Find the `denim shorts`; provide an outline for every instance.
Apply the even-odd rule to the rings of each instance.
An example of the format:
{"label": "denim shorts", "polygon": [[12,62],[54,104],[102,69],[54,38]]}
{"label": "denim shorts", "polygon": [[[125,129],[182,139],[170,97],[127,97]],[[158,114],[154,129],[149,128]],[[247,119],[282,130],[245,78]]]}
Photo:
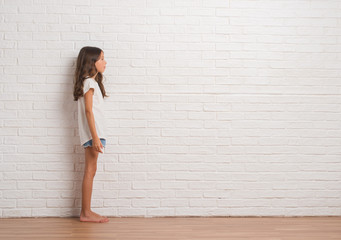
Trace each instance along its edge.
{"label": "denim shorts", "polygon": [[[91,147],[92,147],[92,139],[90,140],[84,144],[83,145],[84,148]],[[106,139],[100,138],[100,140],[104,148],[106,145]]]}

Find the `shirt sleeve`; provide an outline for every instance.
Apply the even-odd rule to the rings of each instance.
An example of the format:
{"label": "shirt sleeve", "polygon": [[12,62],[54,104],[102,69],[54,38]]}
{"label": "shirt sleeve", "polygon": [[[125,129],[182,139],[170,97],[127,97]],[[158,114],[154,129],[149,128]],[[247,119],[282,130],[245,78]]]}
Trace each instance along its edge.
{"label": "shirt sleeve", "polygon": [[84,82],[84,86],[83,88],[84,96],[88,90],[89,91],[90,88],[93,88],[95,92],[95,87],[97,83],[93,80],[90,78],[86,79]]}

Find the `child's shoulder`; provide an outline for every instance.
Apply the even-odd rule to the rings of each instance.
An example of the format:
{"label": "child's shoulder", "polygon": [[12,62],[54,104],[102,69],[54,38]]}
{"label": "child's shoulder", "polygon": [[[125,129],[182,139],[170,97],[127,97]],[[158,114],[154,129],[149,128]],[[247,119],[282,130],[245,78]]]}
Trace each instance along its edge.
{"label": "child's shoulder", "polygon": [[86,76],[84,80],[85,82],[85,80],[92,81],[90,80],[96,81],[94,78],[87,76]]}
{"label": "child's shoulder", "polygon": [[95,79],[88,76],[84,79],[84,83],[90,82],[91,83],[97,83],[97,81]]}

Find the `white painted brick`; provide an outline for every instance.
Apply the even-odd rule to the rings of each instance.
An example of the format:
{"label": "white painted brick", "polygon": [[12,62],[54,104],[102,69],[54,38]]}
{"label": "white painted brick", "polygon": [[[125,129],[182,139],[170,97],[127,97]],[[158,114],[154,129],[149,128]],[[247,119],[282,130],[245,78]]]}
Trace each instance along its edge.
{"label": "white painted brick", "polygon": [[172,16],[150,16],[145,20],[147,20],[146,23],[149,24],[153,25],[154,24],[165,25],[169,25],[174,24],[174,17]]}
{"label": "white painted brick", "polygon": [[74,205],[75,200],[73,199],[47,199],[47,200],[46,204],[47,208],[54,207],[59,207],[72,208]]}
{"label": "white painted brick", "polygon": [[18,39],[23,40],[32,40],[32,33],[24,33],[26,32],[18,33],[13,33],[9,32],[11,33],[6,33],[4,37],[5,40],[14,40]]}
{"label": "white painted brick", "polygon": [[30,23],[19,23],[18,25],[17,23],[18,30],[21,32],[42,32],[46,31],[46,25],[44,24],[34,24],[34,25]]}
{"label": "white painted brick", "polygon": [[[90,5],[90,0],[83,0],[85,1],[79,0],[62,0],[62,3],[60,4],[59,2],[59,5],[65,5],[78,6],[86,6]],[[102,3],[103,4],[107,4],[108,1],[107,0],[103,0]]]}
{"label": "white painted brick", "polygon": [[[215,14],[215,9],[211,8],[203,7],[205,8],[189,8],[188,11],[188,15],[199,16],[214,16]],[[206,20],[206,18],[202,18],[201,21],[204,20]]]}
{"label": "white painted brick", "polygon": [[48,147],[46,146],[27,145],[22,145],[24,146],[18,146],[17,149],[18,153],[32,153],[30,154],[45,153],[48,149]]}
{"label": "white painted brick", "polygon": [[61,35],[61,39],[62,41],[66,41],[71,40],[69,41],[80,40],[88,40],[89,38],[89,34],[87,33],[62,33]]}
{"label": "white painted brick", "polygon": [[59,142],[61,143],[65,143],[65,139],[64,142],[60,139],[62,138],[56,137],[35,137],[33,141],[35,145],[36,144],[55,144]]}
{"label": "white painted brick", "polygon": [[0,169],[0,172],[14,172],[16,168],[17,167],[13,164],[8,164],[4,163],[2,166],[2,169]]}
{"label": "white painted brick", "polygon": [[9,191],[4,191],[3,198],[6,199],[28,199],[32,198],[32,194],[31,190],[22,191],[12,190],[7,190]]}
{"label": "white painted brick", "polygon": [[[3,114],[5,115],[1,116],[1,119],[9,119],[13,118],[12,119],[17,117],[17,114],[15,110],[11,110],[7,111],[6,110],[2,110],[2,114]],[[0,131],[10,131],[12,130],[6,129],[1,129]],[[15,130],[17,130],[16,128]]]}
{"label": "white painted brick", "polygon": [[34,33],[33,36],[33,40],[47,40],[56,41],[60,40],[60,34],[56,32],[57,33],[52,32],[50,33]]}
{"label": "white painted brick", "polygon": [[160,15],[176,16],[180,15],[181,16],[183,15],[187,15],[187,9],[183,8],[161,8],[160,11]]}
{"label": "white painted brick", "polygon": [[161,202],[161,207],[182,207],[189,206],[189,200],[185,198],[174,199],[170,198],[168,199],[159,201]]}
{"label": "white painted brick", "polygon": [[58,170],[69,171],[73,171],[74,169],[74,164],[72,163],[67,164],[63,163],[53,163],[55,164],[50,164],[47,166],[47,170],[58,171]]}
{"label": "white painted brick", "polygon": [[141,42],[145,41],[145,36],[141,34],[118,34],[117,39],[119,41],[127,42],[127,41],[129,42],[134,41]]}
{"label": "white painted brick", "polygon": [[121,24],[146,24],[146,17],[136,16],[137,17],[133,16],[128,17],[130,18],[120,18],[118,22]]}
{"label": "white painted brick", "polygon": [[137,190],[129,191],[127,190],[123,190],[119,192],[119,197],[128,198],[137,198],[146,197],[146,191]]}
{"label": "white painted brick", "polygon": [[161,7],[159,8],[163,7],[167,8],[168,7],[173,7],[174,5],[174,0],[169,0],[165,1],[165,0],[160,1],[156,0],[147,0],[146,3],[147,3],[147,7],[151,7],[152,8]]}
{"label": "white painted brick", "polygon": [[2,124],[6,127],[32,127],[32,121],[30,120],[24,120],[26,121],[20,120],[22,121],[18,120],[4,120],[4,124]]}
{"label": "white painted brick", "polygon": [[68,6],[54,5],[47,5],[46,8],[46,13],[59,14],[74,14],[75,12],[75,10],[84,9],[81,7],[76,7],[78,8]]}
{"label": "white painted brick", "polygon": [[148,198],[168,198],[173,197],[173,198],[175,197],[175,193],[173,191],[167,190],[154,190],[150,189],[152,190],[148,190],[147,195],[148,193]]}
{"label": "white painted brick", "polygon": [[39,50],[47,48],[46,47],[46,42],[44,41],[23,41],[21,40],[17,42],[18,49],[35,49]]}
{"label": "white painted brick", "polygon": [[41,180],[45,179],[46,180],[57,180],[61,178],[63,174],[59,172],[48,172],[40,171],[37,171],[33,172],[33,179]]}
{"label": "white painted brick", "polygon": [[73,183],[71,182],[47,182],[46,185],[46,189],[49,190],[68,190],[73,189]]}
{"label": "white painted brick", "polygon": [[217,203],[216,204],[216,200],[206,199],[190,199],[189,206],[192,207],[192,206],[195,207],[215,207]]}
{"label": "white painted brick", "polygon": [[158,208],[148,208],[147,211],[147,215],[150,216],[172,216],[176,215],[173,213],[175,212],[173,208],[162,208],[164,209]]}
{"label": "white painted brick", "polygon": [[120,208],[118,211],[118,215],[121,216],[125,216],[138,217],[145,216],[146,214],[146,209],[142,208],[137,208],[133,209],[129,208]]}
{"label": "white painted brick", "polygon": [[21,209],[16,208],[14,209],[3,209],[2,212],[2,216],[5,218],[24,217],[30,217],[32,216],[31,213],[32,212],[31,209]]}
{"label": "white painted brick", "polygon": [[45,183],[43,182],[32,181],[28,182],[27,181],[21,182],[22,181],[17,181],[18,190],[25,189],[23,190],[27,190],[44,189],[45,187]]}
{"label": "white painted brick", "polygon": [[18,199],[17,202],[17,207],[22,208],[41,208],[46,207],[46,200],[42,200],[34,199],[36,200],[28,199]]}
{"label": "white painted brick", "polygon": [[[146,6],[146,1],[144,0],[139,1],[133,0],[118,0],[118,6],[123,7],[131,7],[142,8]],[[110,3],[111,6],[113,4],[109,1],[107,1]]]}
{"label": "white painted brick", "polygon": [[45,13],[45,7],[43,6],[29,6],[25,5],[23,6],[19,6],[18,9],[19,14],[22,13],[27,13],[36,14]]}
{"label": "white painted brick", "polygon": [[37,190],[39,191],[33,191],[32,196],[33,194],[33,198],[39,198],[37,199],[45,198],[47,199],[52,198],[54,199],[59,197],[59,193],[55,191],[49,191],[43,190],[45,191],[41,191]]}
{"label": "white painted brick", "polygon": [[32,217],[43,217],[58,216],[62,216],[62,209],[60,208],[50,208],[43,207],[39,208],[36,208],[32,209]]}
{"label": "white painted brick", "polygon": [[2,199],[2,201],[0,201],[0,207],[3,209],[10,208],[14,209],[12,208],[15,208],[16,204],[16,200],[13,201],[13,199],[5,200]]}
{"label": "white painted brick", "polygon": [[17,13],[18,7],[14,5],[6,5],[2,4],[2,8],[0,10],[1,13]]}
{"label": "white painted brick", "polygon": [[154,207],[160,207],[160,202],[159,200],[149,199],[133,199],[131,205],[131,206],[136,207],[147,207],[145,208]]}
{"label": "white painted brick", "polygon": [[19,135],[26,136],[46,136],[46,131],[47,133],[46,129],[42,128],[22,128],[18,130],[18,135],[21,136]]}
{"label": "white painted brick", "polygon": [[[32,102],[26,101],[28,102],[18,101],[7,101],[5,104],[5,109],[17,109],[15,110],[20,109],[32,109]],[[29,119],[28,121],[30,121]]]}

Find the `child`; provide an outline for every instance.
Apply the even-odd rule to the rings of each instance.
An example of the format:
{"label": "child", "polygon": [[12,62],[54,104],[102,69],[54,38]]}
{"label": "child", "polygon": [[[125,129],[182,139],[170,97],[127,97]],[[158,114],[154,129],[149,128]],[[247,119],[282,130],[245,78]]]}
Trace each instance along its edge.
{"label": "child", "polygon": [[103,149],[106,143],[106,125],[103,111],[104,97],[107,96],[102,82],[103,78],[102,74],[105,70],[106,64],[103,51],[101,49],[94,47],[83,47],[80,51],[77,60],[77,64],[75,73],[74,90],[73,94],[75,101],[78,101],[78,120],[79,132],[81,143],[85,149],[85,166],[82,187],[82,207],[80,215],[80,221],[85,222],[95,222],[99,223],[108,222],[108,218],[91,211],[91,200],[93,181],[97,168],[97,160],[99,152],[103,153]]}

